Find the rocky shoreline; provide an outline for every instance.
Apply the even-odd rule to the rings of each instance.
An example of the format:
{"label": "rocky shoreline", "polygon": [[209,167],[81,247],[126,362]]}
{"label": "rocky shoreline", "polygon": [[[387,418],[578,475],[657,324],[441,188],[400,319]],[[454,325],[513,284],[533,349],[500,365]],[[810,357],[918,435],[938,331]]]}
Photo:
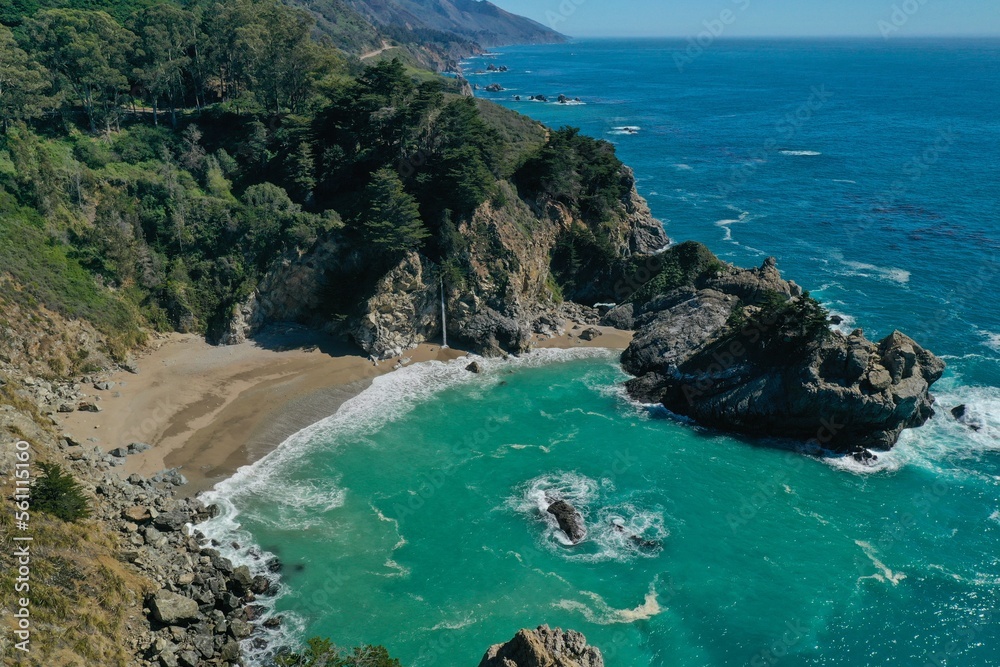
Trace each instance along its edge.
{"label": "rocky shoreline", "polygon": [[[135,473],[124,479],[110,469],[122,457],[104,452],[97,446],[85,447],[66,434],[58,441],[78,478],[98,497],[93,517],[118,534],[120,548],[116,556],[161,587],[143,599],[143,612],[150,625],[126,638],[141,667],[198,667],[204,665],[227,667],[242,665],[245,650],[261,651],[267,646],[262,634],[280,625],[281,618],[268,614],[263,602],[278,593],[278,561],[260,563],[272,575],[253,574],[247,566],[233,566],[194,526],[214,516],[218,508],[204,505],[198,498],[177,498],[176,490],[187,482],[179,470],[167,470],[147,479]],[[141,449],[142,443],[133,443],[125,451]]]}

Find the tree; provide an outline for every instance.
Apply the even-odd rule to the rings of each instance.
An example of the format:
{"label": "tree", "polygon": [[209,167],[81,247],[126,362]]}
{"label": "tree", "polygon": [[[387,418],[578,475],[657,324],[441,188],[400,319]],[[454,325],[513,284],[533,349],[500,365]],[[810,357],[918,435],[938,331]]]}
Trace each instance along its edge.
{"label": "tree", "polygon": [[85,110],[91,131],[96,131],[96,123],[99,118],[110,126],[119,107],[120,96],[128,90],[126,53],[130,52],[136,37],[105,12],[67,9],[53,9],[40,12],[27,23],[28,33],[43,65],[59,76],[61,81],[68,85]]}
{"label": "tree", "polygon": [[202,28],[196,48],[201,83],[207,87],[214,76],[218,97],[224,102],[236,99],[249,90],[255,74],[268,30],[260,4],[250,0],[208,0],[202,11]]}
{"label": "tree", "polygon": [[40,116],[47,99],[46,92],[49,87],[47,71],[18,46],[11,31],[0,23],[0,129],[6,132],[14,121],[25,121]]}
{"label": "tree", "polygon": [[401,667],[401,663],[397,659],[391,658],[385,647],[368,645],[361,647],[357,647],[347,652],[343,652],[328,639],[313,638],[308,640],[306,648],[300,653],[281,655],[275,663],[280,667]]}
{"label": "tree", "polygon": [[383,168],[375,173],[365,193],[368,205],[368,209],[363,216],[363,228],[366,239],[378,248],[394,253],[416,249],[420,247],[429,234],[420,217],[417,201],[405,191],[402,182],[394,170]]}
{"label": "tree", "polygon": [[316,21],[306,11],[272,4],[262,16],[267,29],[261,40],[262,52],[257,62],[254,80],[255,86],[262,91],[266,109],[276,114],[285,109],[295,113],[309,96],[319,73],[320,49],[310,37]]}
{"label": "tree", "polygon": [[140,11],[133,19],[130,26],[139,39],[139,48],[136,53],[134,74],[145,91],[154,113],[154,125],[158,125],[159,101],[164,99],[168,102],[171,114],[171,124],[176,128],[176,107],[183,94],[185,69],[192,63],[188,53],[194,45],[196,33],[196,18],[194,14],[173,5],[161,3]]}
{"label": "tree", "polygon": [[90,517],[90,511],[87,505],[87,500],[79,483],[70,475],[64,471],[60,465],[41,462],[37,465],[42,473],[36,478],[31,490],[31,503],[33,509],[51,514],[65,521],[71,522]]}
{"label": "tree", "polygon": [[306,142],[300,142],[296,150],[289,155],[286,165],[286,177],[294,196],[299,200],[308,204],[312,199],[314,190],[316,186],[314,159],[310,145]]}

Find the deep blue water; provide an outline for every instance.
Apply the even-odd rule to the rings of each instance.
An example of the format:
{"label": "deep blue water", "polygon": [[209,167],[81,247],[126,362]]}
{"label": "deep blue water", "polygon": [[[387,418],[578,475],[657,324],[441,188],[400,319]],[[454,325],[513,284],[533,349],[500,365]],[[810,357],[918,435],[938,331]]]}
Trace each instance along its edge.
{"label": "deep blue water", "polygon": [[[509,90],[499,94],[477,93],[556,127],[571,125],[615,143],[621,158],[636,170],[640,190],[674,239],[702,241],[726,260],[750,266],[773,254],[784,272],[875,337],[901,328],[942,356],[982,355],[954,365],[969,383],[999,385],[1000,308],[987,305],[1000,268],[1000,41],[736,41],[715,43],[679,68],[676,59],[688,46],[683,41],[592,40],[558,46],[504,47],[500,56],[470,60],[465,67],[469,80],[482,86],[497,82]],[[512,100],[538,94],[582,99],[584,107]],[[492,61],[512,68],[508,73],[474,75]],[[619,128],[642,128],[632,136]]]}
{"label": "deep blue water", "polygon": [[[839,666],[994,667],[1000,662],[1000,314],[996,302],[1000,168],[1000,42],[739,42],[715,44],[679,72],[673,57],[684,43],[657,41],[591,41],[559,46],[509,48],[467,64],[466,73],[481,86],[497,81],[509,90],[489,97],[553,126],[572,125],[613,142],[672,238],[701,240],[726,260],[750,266],[773,254],[784,272],[873,338],[900,328],[949,361],[948,374],[935,388],[941,410],[925,427],[905,432],[898,446],[871,469],[844,460],[807,458],[679,423],[624,398],[616,355],[541,351],[513,361],[484,360],[482,376],[465,372],[463,363],[418,365],[385,376],[330,418],[288,440],[273,454],[221,484],[211,495],[226,510],[202,529],[226,545],[256,543],[284,560],[283,594],[271,612],[286,616],[284,640],[323,634],[344,645],[382,642],[408,666],[475,665],[487,646],[542,622],[578,629],[606,653],[608,667]],[[540,508],[546,492],[561,494],[582,509],[590,527],[587,543],[569,549]],[[515,94],[581,97],[582,106],[515,101]],[[613,521],[660,544],[656,549],[640,550],[612,526]],[[978,432],[954,421],[947,411],[962,402],[981,424]],[[222,547],[234,560],[260,566],[249,551]],[[509,66],[508,73],[473,76],[490,62]]]}

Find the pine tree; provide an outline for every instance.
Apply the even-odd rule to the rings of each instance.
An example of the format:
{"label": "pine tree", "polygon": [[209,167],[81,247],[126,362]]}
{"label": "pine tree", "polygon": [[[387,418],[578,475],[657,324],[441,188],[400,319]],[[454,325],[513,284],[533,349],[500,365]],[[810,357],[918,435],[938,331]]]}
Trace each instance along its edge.
{"label": "pine tree", "polygon": [[384,168],[375,173],[366,191],[368,209],[362,218],[363,230],[366,239],[381,250],[397,253],[417,249],[430,234],[421,219],[416,200],[406,192],[398,175],[392,169]]}
{"label": "pine tree", "polygon": [[90,516],[90,511],[87,505],[87,500],[79,483],[58,464],[42,463],[37,464],[42,473],[35,481],[31,491],[31,504],[33,509],[51,514],[65,521],[73,522]]}

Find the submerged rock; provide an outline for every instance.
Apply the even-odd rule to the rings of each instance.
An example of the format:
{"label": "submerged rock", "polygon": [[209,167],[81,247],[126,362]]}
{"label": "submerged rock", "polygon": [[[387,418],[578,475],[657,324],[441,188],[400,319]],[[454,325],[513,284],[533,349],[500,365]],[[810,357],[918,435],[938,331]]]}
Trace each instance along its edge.
{"label": "submerged rock", "polygon": [[509,642],[492,646],[483,657],[479,667],[604,667],[603,657],[599,649],[588,645],[585,636],[575,631],[563,631],[559,628],[551,629],[545,624],[534,630],[521,629]]}
{"label": "submerged rock", "polygon": [[555,517],[561,529],[574,545],[582,541],[586,536],[586,529],[584,520],[582,516],[574,507],[564,500],[558,500],[548,505],[547,512]]}

